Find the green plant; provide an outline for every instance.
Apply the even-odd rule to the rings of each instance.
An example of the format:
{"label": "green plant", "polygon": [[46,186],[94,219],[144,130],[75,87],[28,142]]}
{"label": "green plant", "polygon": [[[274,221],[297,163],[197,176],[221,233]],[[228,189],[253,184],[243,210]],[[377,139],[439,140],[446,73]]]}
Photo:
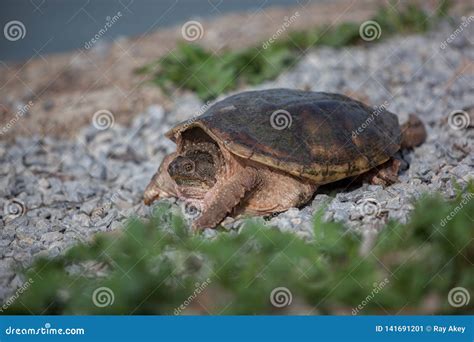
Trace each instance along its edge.
{"label": "green plant", "polygon": [[280,70],[292,64],[296,57],[288,50],[279,46],[273,46],[260,51],[256,48],[250,48],[235,52],[228,52],[218,55],[208,51],[197,45],[180,43],[177,49],[163,58],[157,63],[151,64],[141,69],[140,73],[147,73],[158,67],[160,71],[156,73],[153,82],[169,93],[175,87],[181,87],[195,92],[203,100],[213,99],[223,92],[234,88],[237,81],[249,84],[257,84],[277,76]]}
{"label": "green plant", "polygon": [[[258,84],[264,81],[274,79],[284,70],[295,64],[300,54],[313,47],[324,46],[339,48],[354,44],[369,44],[361,38],[359,33],[360,23],[352,23],[348,22],[333,26],[319,27],[305,31],[294,31],[270,44],[261,45],[235,51],[224,51],[220,54],[216,54],[194,44],[180,43],[175,50],[159,60],[136,70],[140,73],[151,74],[153,82],[168,93],[180,88],[194,91],[203,100],[210,100],[225,92],[233,89],[242,84]],[[430,17],[419,7],[413,4],[398,8],[394,5],[379,9],[372,19],[380,25],[382,39],[398,33],[426,32],[440,18],[448,11],[449,1],[441,1],[438,11],[438,15]]]}
{"label": "green plant", "polygon": [[401,11],[392,6],[385,7],[380,9],[373,19],[375,21],[382,27],[382,31],[384,35],[392,35],[398,33],[425,32],[434,24],[434,19],[430,19],[426,12],[419,7],[413,4],[408,4],[405,9]]}
{"label": "green plant", "polygon": [[[314,239],[306,242],[290,233],[284,233],[264,225],[261,219],[248,220],[239,234],[220,232],[214,240],[190,233],[183,219],[174,213],[169,204],[163,203],[156,207],[153,217],[148,221],[130,219],[121,235],[100,235],[91,243],[73,247],[63,256],[51,260],[41,259],[25,272],[26,279],[31,278],[32,284],[5,312],[9,314],[170,314],[183,312],[221,314],[262,314],[303,312],[317,314],[352,313],[363,302],[363,307],[357,310],[357,314],[397,313],[404,308],[404,312],[450,314],[466,313],[473,308],[466,306],[458,308],[449,305],[447,298],[450,288],[463,287],[472,293],[474,282],[472,267],[474,260],[474,236],[472,216],[474,209],[474,183],[452,201],[447,202],[439,196],[425,196],[417,203],[410,221],[406,225],[390,221],[378,237],[370,253],[362,256],[360,237],[344,228],[340,223],[322,221],[323,208],[316,215],[314,223]],[[277,287],[286,287],[293,296],[293,303],[285,309],[278,309],[271,304],[270,294]],[[94,302],[94,291],[106,287],[114,296],[113,304],[102,307]],[[368,301],[376,283],[385,285]],[[434,307],[429,308],[428,302],[435,303]]]}

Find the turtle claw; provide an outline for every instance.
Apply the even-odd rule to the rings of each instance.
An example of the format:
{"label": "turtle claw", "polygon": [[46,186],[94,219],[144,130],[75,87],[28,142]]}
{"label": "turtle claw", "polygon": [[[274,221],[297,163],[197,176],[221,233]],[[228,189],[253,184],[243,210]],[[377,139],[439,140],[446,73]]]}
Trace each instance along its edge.
{"label": "turtle claw", "polygon": [[392,158],[386,162],[372,172],[370,174],[369,182],[374,185],[381,185],[385,187],[398,182],[398,174],[401,165],[401,161],[397,159]]}

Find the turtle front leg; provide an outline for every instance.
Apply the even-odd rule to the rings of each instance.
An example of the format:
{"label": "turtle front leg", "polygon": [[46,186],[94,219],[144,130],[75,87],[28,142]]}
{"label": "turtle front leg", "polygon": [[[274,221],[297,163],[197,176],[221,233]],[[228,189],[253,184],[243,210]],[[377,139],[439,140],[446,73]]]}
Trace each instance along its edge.
{"label": "turtle front leg", "polygon": [[400,170],[401,162],[399,159],[394,158],[390,158],[388,161],[370,171],[365,175],[367,180],[374,185],[378,185],[387,186],[396,183],[398,180],[398,174]]}
{"label": "turtle front leg", "polygon": [[247,167],[240,170],[229,179],[219,179],[210,192],[205,195],[202,201],[202,213],[192,224],[193,229],[197,230],[209,227],[212,228],[222,221],[231,210],[240,203],[246,194],[255,189],[259,182],[258,172],[253,167]]}

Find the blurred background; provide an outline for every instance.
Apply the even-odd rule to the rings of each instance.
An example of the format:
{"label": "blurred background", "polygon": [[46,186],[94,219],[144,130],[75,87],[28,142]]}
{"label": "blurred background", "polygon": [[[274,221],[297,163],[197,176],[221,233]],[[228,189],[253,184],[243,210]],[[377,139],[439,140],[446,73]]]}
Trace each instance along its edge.
{"label": "blurred background", "polygon": [[103,40],[109,41],[122,36],[137,36],[164,27],[183,22],[192,18],[210,18],[234,11],[254,11],[273,6],[290,6],[309,2],[302,0],[243,0],[239,1],[211,0],[162,0],[158,1],[148,0],[103,0],[99,1],[83,0],[3,0],[0,6],[0,23],[4,24],[13,19],[23,22],[27,27],[27,34],[21,43],[14,43],[4,39],[0,39],[0,60],[7,61],[16,61],[33,57],[38,53],[45,54],[57,52],[62,52],[83,47],[84,43],[97,33],[108,16],[112,16],[121,10],[123,17],[119,23],[109,30]]}
{"label": "blurred background", "polygon": [[[180,42],[205,49],[218,60],[227,51],[247,51],[230,64],[242,69],[245,64],[254,84],[274,78],[281,72],[281,68],[290,66],[303,51],[311,47],[320,35],[328,38],[324,45],[343,46],[358,37],[359,26],[345,27],[345,22],[357,23],[371,17],[381,8],[393,8],[392,18],[397,14],[398,8],[383,0],[363,0],[359,1],[287,0],[230,1],[216,0],[114,0],[100,1],[78,0],[69,1],[47,0],[3,0],[0,5],[0,20],[3,30],[0,41],[0,120],[6,123],[17,110],[33,99],[35,104],[26,114],[30,114],[28,120],[21,120],[11,129],[2,130],[1,139],[10,138],[18,134],[35,134],[69,137],[75,136],[77,129],[89,123],[93,113],[102,108],[112,111],[117,122],[127,124],[133,116],[145,110],[149,105],[159,103],[169,110],[176,104],[162,91],[164,84],[154,78],[154,70],[138,74],[164,56],[178,56],[175,49]],[[173,81],[167,74],[165,83],[173,82],[175,90],[191,89],[204,99],[214,97],[235,86],[222,86],[231,83],[246,83],[233,76],[234,80],[201,78],[212,74],[228,76],[228,72],[200,68],[200,81],[210,90],[198,85],[190,87],[183,83],[192,67],[204,62],[217,66],[216,60],[208,60],[206,52],[189,64],[180,57],[173,62],[182,67]],[[310,32],[288,40],[291,45],[281,49],[276,43],[269,49],[263,49],[261,44],[272,38],[284,38],[291,32],[305,31]],[[172,66],[160,65],[161,70],[174,70]],[[437,4],[428,4],[429,11],[435,11]],[[188,52],[182,57],[190,59],[195,52]],[[324,33],[329,28],[334,28],[332,36]]]}

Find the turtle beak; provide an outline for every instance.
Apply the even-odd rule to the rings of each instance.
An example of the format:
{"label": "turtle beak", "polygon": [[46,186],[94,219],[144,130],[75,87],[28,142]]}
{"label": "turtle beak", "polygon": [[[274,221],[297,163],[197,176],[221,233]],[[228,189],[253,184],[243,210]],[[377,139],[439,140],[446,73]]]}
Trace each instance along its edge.
{"label": "turtle beak", "polygon": [[145,190],[144,195],[144,204],[148,206],[152,204],[154,201],[159,199],[160,197],[160,190],[157,186],[153,180],[148,184],[148,185]]}
{"label": "turtle beak", "polygon": [[167,194],[163,191],[161,191],[153,180],[147,186],[143,195],[143,204],[144,202],[146,206],[151,204],[162,197],[167,197]]}
{"label": "turtle beak", "polygon": [[168,174],[167,169],[169,164],[174,158],[176,154],[172,153],[164,158],[162,164],[149,183],[146,188],[144,192],[144,205],[150,205],[156,200],[167,197],[176,197],[176,192],[174,188],[175,184]]}

